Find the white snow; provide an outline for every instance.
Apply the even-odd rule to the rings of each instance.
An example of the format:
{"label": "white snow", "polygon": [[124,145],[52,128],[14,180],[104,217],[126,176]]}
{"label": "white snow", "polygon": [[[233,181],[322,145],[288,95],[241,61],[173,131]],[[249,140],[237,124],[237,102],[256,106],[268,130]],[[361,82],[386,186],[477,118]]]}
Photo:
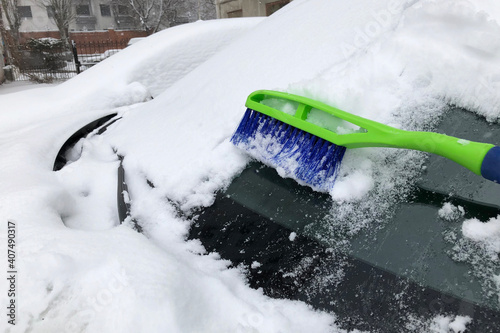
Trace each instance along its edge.
{"label": "white snow", "polygon": [[250,267],[253,269],[255,269],[261,267],[261,263],[260,263],[256,261],[252,262],[252,263]]}
{"label": "white snow", "polygon": [[496,218],[492,218],[486,222],[482,222],[477,219],[469,219],[463,222],[462,227],[462,232],[465,237],[481,244],[491,253],[493,257],[496,257],[499,252],[500,254],[500,216]]}
{"label": "white snow", "polygon": [[4,95],[25,90],[39,88],[43,86],[54,86],[61,83],[40,84],[27,81],[15,81],[13,82],[5,82],[1,85],[0,86],[0,95]]}
{"label": "white snow", "polygon": [[448,202],[446,202],[446,204],[445,202],[440,210],[439,208],[438,214],[441,218],[448,221],[452,221],[457,219],[465,215],[465,211],[463,207],[461,206],[456,206]]}
{"label": "white snow", "polygon": [[[169,29],[133,45],[61,85],[0,95],[0,245],[5,246],[7,220],[17,224],[18,305],[17,326],[3,326],[13,332],[77,332],[330,332],[340,331],[333,323],[336,315],[314,311],[302,302],[271,299],[248,287],[242,272],[214,254],[206,254],[199,242],[184,240],[190,224],[178,217],[168,198],[186,210],[212,204],[215,191],[225,187],[248,162],[247,156],[227,142],[243,114],[245,97],[256,89],[276,89],[309,96],[344,110],[400,128],[419,129],[434,124],[448,103],[469,109],[493,122],[500,118],[500,5],[496,1],[476,0],[366,1],[296,0],[270,18],[201,22]],[[332,196],[341,206],[344,202],[370,205],[373,193],[399,193],[421,171],[422,155],[389,149],[369,148],[348,151]],[[75,155],[75,161],[57,173],[52,171],[53,158],[66,139],[85,123],[116,111],[123,117],[100,136],[93,136],[81,143],[82,152]],[[132,230],[129,223],[117,226],[115,186],[116,151],[124,157],[132,214],[144,227],[144,236]],[[498,218],[480,226],[475,220],[464,223],[464,236],[498,246]],[[459,333],[470,319],[446,319],[447,329]],[[443,318],[435,327],[445,327]],[[377,201],[372,210],[382,209]],[[3,296],[0,305],[5,308],[6,300]],[[6,290],[3,278],[0,289]]]}
{"label": "white snow", "polygon": [[341,176],[337,179],[334,188],[329,192],[334,200],[340,202],[360,201],[374,186],[374,180],[372,176],[372,170],[373,166],[370,160],[364,159],[366,160],[361,161],[361,166],[346,174]]}
{"label": "white snow", "polygon": [[447,333],[451,332],[456,333],[462,333],[467,331],[467,325],[473,320],[467,316],[456,316],[455,318],[448,316],[438,316],[433,319],[430,328],[430,332],[435,333]]}

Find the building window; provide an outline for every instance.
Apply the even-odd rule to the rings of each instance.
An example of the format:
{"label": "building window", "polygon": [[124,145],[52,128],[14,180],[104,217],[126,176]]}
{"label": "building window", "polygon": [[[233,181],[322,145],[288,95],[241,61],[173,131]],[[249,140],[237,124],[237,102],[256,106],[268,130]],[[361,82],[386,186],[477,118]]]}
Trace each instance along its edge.
{"label": "building window", "polygon": [[18,11],[20,18],[30,18],[34,17],[32,15],[31,7],[29,6],[18,6]]}
{"label": "building window", "polygon": [[50,5],[48,5],[47,7],[46,5],[47,14],[49,18],[54,18],[54,7]]}
{"label": "building window", "polygon": [[117,7],[118,11],[118,15],[125,16],[129,15],[129,10],[128,6],[122,5],[118,5]]}
{"label": "building window", "polygon": [[286,5],[291,1],[289,0],[280,0],[278,1],[277,1],[266,4],[266,15],[269,16],[280,9]]}
{"label": "building window", "polygon": [[76,12],[77,16],[90,16],[90,6],[88,5],[76,5]]}
{"label": "building window", "polygon": [[240,10],[236,10],[228,12],[227,11],[228,18],[243,17],[243,14],[242,9],[238,9]]}
{"label": "building window", "polygon": [[102,4],[100,4],[100,8],[101,16],[111,16],[111,10],[110,5]]}

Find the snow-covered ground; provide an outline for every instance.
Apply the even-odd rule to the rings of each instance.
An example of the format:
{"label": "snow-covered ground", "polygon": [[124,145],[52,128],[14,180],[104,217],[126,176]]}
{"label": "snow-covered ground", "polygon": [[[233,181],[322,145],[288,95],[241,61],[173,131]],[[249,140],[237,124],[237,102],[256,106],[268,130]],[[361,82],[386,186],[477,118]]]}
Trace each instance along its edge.
{"label": "snow-covered ground", "polygon": [[[199,22],[162,31],[128,48],[61,85],[0,95],[0,195],[1,247],[6,248],[8,221],[16,223],[17,311],[16,327],[3,323],[8,332],[336,332],[335,315],[316,311],[300,302],[270,299],[247,286],[242,272],[214,254],[199,256],[205,251],[197,241],[185,241],[189,223],[179,218],[169,200],[176,202],[185,210],[212,204],[216,191],[226,186],[245,166],[249,158],[228,142],[242,115],[247,94],[258,89],[274,89],[301,94],[383,123],[406,129],[432,129],[449,103],[467,109],[497,123],[500,117],[500,4],[492,0],[386,1],[295,0],[270,18]],[[337,217],[359,214],[358,224],[351,225],[353,232],[376,221],[401,196],[419,173],[424,161],[422,153],[387,149],[360,149],[347,152],[340,171],[339,184],[332,191]],[[105,132],[79,143],[73,153],[75,161],[56,173],[51,170],[54,157],[65,140],[77,129],[96,118],[115,112],[123,117]],[[133,216],[142,223],[144,234],[136,233],[128,222],[119,226],[116,210],[116,152],[124,156]],[[463,235],[476,242],[487,242],[491,251],[498,251],[498,221],[494,218],[485,224],[475,220],[463,223]],[[438,316],[426,324],[424,331],[459,332],[470,318]],[[9,300],[3,295],[0,304],[5,309]],[[1,291],[7,290],[7,281],[2,278]]]}
{"label": "snow-covered ground", "polygon": [[[18,92],[25,91],[31,89],[39,88],[45,86],[53,86],[59,84],[59,82],[57,83],[45,84],[39,84],[28,81],[15,81],[13,82],[5,82],[1,85],[0,86],[0,95],[4,95],[13,93]],[[8,113],[8,111],[6,107],[1,109]]]}

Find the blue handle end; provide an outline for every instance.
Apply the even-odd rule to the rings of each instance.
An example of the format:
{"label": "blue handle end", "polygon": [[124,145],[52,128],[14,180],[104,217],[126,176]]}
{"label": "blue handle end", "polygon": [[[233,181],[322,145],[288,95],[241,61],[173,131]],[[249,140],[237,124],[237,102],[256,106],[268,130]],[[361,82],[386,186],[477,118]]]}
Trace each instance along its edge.
{"label": "blue handle end", "polygon": [[500,146],[495,146],[489,150],[484,159],[481,166],[481,175],[485,178],[489,180],[493,181],[500,184]]}

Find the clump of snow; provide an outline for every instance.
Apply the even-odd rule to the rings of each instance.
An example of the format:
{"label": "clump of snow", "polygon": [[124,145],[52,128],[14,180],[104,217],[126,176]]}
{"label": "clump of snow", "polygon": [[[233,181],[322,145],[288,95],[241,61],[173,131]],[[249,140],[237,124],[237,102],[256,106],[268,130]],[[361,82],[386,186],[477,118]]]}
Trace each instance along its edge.
{"label": "clump of snow", "polygon": [[466,331],[466,327],[472,320],[470,317],[466,316],[456,316],[454,320],[449,324],[449,328],[455,333],[461,333]]}
{"label": "clump of snow", "polygon": [[430,332],[435,333],[451,333],[449,332],[458,333],[463,333],[467,331],[467,326],[472,320],[469,316],[458,316],[454,317],[448,316],[436,316],[433,320],[430,326]]}
{"label": "clump of snow", "polygon": [[462,227],[462,232],[465,237],[484,246],[494,257],[496,253],[500,253],[500,216],[496,218],[492,218],[486,222],[482,222],[477,219],[470,219],[463,222]]}
{"label": "clump of snow", "polygon": [[447,202],[443,204],[442,208],[439,209],[438,213],[439,217],[443,219],[448,221],[452,221],[456,220],[465,215],[465,211],[463,207],[461,206],[456,206],[451,203]]}
{"label": "clump of snow", "polygon": [[[374,186],[374,180],[372,176],[372,162],[369,160],[362,160],[360,168],[356,168],[350,173],[340,175],[336,181],[335,185],[330,192],[333,199],[338,202],[349,202],[361,200]],[[346,172],[346,168],[344,168],[344,172]]]}
{"label": "clump of snow", "polygon": [[471,323],[474,320],[468,316],[464,316],[456,315],[458,316],[448,315],[438,315],[430,319],[428,318],[418,317],[413,315],[409,315],[406,327],[409,332],[430,333],[464,333],[468,332],[467,325]]}
{"label": "clump of snow", "polygon": [[251,268],[254,269],[261,267],[261,263],[260,263],[256,261],[254,261],[253,263],[252,261]]}
{"label": "clump of snow", "polygon": [[289,240],[293,242],[296,238],[297,237],[297,233],[295,232],[291,232],[289,236]]}

